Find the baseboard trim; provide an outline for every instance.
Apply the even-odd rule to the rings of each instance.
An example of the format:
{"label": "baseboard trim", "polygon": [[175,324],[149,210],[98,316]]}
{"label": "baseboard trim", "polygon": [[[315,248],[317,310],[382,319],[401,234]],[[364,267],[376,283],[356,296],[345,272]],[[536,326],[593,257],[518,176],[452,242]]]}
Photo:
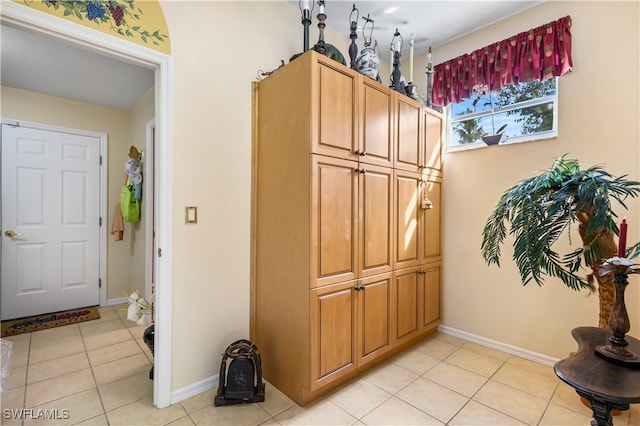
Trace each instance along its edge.
{"label": "baseboard trim", "polygon": [[[214,388],[218,386],[219,380],[219,374],[217,374],[191,384],[175,391],[171,393],[170,400],[170,404],[174,404],[182,401],[196,395]],[[211,401],[213,404],[213,397]]]}
{"label": "baseboard trim", "polygon": [[[438,325],[438,332],[495,349],[548,366],[553,366],[559,359],[551,357],[501,342],[490,339],[450,327],[442,325]],[[196,395],[214,388],[218,386],[219,380],[219,374],[217,374],[196,382],[172,392],[170,399],[170,404],[175,404]]]}
{"label": "baseboard trim", "polygon": [[553,366],[559,359],[555,358],[501,342],[490,339],[450,327],[443,325],[438,325],[438,331],[445,334],[475,343],[495,349],[548,366]]}
{"label": "baseboard trim", "polygon": [[128,303],[128,298],[126,297],[120,297],[122,298],[111,299],[107,300],[106,305],[107,306],[119,305]]}

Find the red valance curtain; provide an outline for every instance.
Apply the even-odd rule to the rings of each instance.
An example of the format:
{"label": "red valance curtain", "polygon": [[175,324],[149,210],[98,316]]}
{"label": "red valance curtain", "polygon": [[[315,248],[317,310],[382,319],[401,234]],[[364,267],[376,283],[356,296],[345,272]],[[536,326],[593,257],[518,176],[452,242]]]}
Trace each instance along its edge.
{"label": "red valance curtain", "polygon": [[458,102],[471,96],[473,86],[479,84],[487,85],[490,91],[499,90],[509,83],[517,84],[523,82],[546,79],[564,74],[572,68],[571,50],[570,15],[538,27],[437,65],[434,68],[434,79],[432,89],[433,104],[443,106],[453,102]]}

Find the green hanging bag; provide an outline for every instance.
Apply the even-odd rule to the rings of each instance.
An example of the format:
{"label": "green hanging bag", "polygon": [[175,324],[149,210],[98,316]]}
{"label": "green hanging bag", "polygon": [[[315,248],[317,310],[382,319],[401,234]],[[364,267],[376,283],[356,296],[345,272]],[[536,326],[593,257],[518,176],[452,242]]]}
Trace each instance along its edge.
{"label": "green hanging bag", "polygon": [[126,184],[121,186],[121,195],[120,200],[121,212],[123,220],[129,222],[138,222],[140,219],[140,200],[135,199],[135,187],[129,177]]}

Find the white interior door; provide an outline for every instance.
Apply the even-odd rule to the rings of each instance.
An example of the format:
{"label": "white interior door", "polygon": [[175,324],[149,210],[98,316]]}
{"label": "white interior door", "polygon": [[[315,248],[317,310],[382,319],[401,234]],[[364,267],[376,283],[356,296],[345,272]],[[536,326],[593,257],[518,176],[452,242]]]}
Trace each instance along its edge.
{"label": "white interior door", "polygon": [[100,242],[99,214],[100,210],[100,138],[41,129],[11,126],[2,124],[2,203],[1,316],[3,320],[99,304]]}

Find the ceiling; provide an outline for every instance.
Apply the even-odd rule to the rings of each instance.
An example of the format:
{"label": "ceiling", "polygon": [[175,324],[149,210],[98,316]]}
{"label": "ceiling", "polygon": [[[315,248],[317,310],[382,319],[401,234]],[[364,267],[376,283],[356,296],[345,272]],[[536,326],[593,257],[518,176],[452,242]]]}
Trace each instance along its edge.
{"label": "ceiling", "polygon": [[68,43],[36,33],[22,30],[3,24],[0,29],[1,49],[0,77],[2,85],[65,98],[127,110],[131,109],[154,83],[154,71],[76,47]]}
{"label": "ceiling", "polygon": [[[19,29],[3,24],[1,28],[1,63],[0,73],[2,85],[127,110],[154,84],[154,71],[79,48],[63,41]],[[355,3],[359,13],[359,27],[367,15],[374,20],[372,39],[377,41],[381,52],[388,51],[394,33],[397,27],[403,39],[403,53],[408,52],[411,36],[414,36],[414,54],[424,53],[430,46],[437,46],[483,27],[504,19],[543,2],[544,0],[524,1],[520,0],[502,1],[445,1],[426,0],[422,1],[360,1]],[[327,1],[325,3],[326,25],[348,37],[353,1]],[[317,3],[312,13],[312,25],[317,25]],[[363,48],[363,33],[358,29],[358,47]],[[290,0],[297,8],[299,0]],[[394,8],[392,12],[384,13]]]}
{"label": "ceiling", "polygon": [[[377,40],[380,52],[389,52],[395,30],[398,29],[403,40],[403,55],[408,53],[411,36],[414,36],[414,54],[425,53],[430,45],[434,47],[514,15],[543,2],[545,0],[530,0],[493,1],[475,0],[468,1],[450,0],[375,1],[337,1],[325,0],[326,25],[331,28],[348,37],[350,32],[350,20],[357,15],[351,15],[355,3],[359,16],[356,44],[362,49],[364,37],[361,30],[367,16],[374,20],[372,38],[372,42]],[[319,7],[316,3],[312,12],[312,27],[318,24],[317,15]],[[290,0],[290,2],[298,5],[298,0]],[[371,28],[367,26],[367,34]]]}

